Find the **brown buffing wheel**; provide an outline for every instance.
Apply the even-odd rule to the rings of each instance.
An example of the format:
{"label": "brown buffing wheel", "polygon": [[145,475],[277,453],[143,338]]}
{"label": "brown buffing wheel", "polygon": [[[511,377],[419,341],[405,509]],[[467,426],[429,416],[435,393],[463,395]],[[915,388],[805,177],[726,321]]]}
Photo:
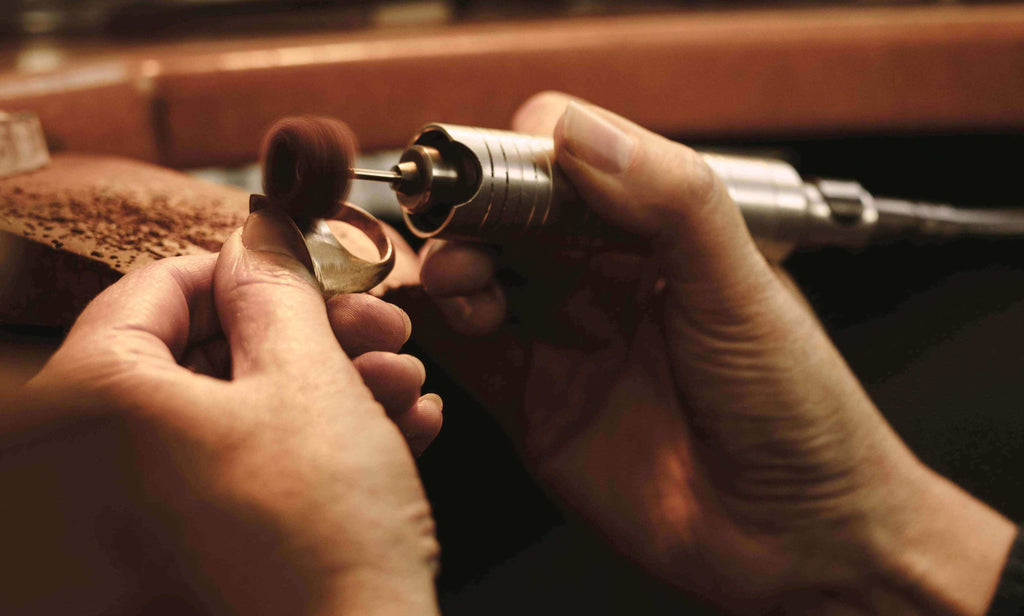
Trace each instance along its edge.
{"label": "brown buffing wheel", "polygon": [[271,202],[298,221],[330,217],[347,195],[350,182],[349,171],[355,159],[356,141],[349,127],[336,119],[311,116],[283,118],[272,126],[265,136],[261,149],[261,154],[264,192]]}

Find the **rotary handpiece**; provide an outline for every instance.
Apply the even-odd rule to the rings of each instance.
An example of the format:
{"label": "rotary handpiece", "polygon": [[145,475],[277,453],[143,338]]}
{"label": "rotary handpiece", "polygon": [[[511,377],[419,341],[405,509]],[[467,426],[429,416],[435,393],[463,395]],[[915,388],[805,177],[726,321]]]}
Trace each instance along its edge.
{"label": "rotary handpiece", "polygon": [[[352,170],[352,178],[389,182],[394,189],[408,227],[415,235],[493,243],[540,242],[578,248],[636,249],[644,245],[641,240],[600,220],[575,194],[569,182],[555,162],[553,140],[497,130],[432,123],[420,130],[391,171]],[[806,180],[788,163],[772,159],[703,154],[706,161],[723,181],[760,248],[771,258],[782,258],[795,247],[834,245],[855,247],[902,238],[927,238],[946,239],[964,235],[988,237],[1024,236],[1024,213],[1016,210],[965,210],[948,206],[874,197],[856,182],[822,179]]]}

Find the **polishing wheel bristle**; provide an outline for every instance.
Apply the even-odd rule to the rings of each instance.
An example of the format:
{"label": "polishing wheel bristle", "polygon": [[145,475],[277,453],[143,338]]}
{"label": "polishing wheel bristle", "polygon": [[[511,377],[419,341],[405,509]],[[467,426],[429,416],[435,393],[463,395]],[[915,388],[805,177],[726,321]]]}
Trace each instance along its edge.
{"label": "polishing wheel bristle", "polygon": [[264,192],[271,202],[296,219],[328,218],[346,197],[350,182],[349,171],[356,156],[356,141],[348,126],[337,120],[323,117],[303,116],[281,119],[273,125],[264,138],[261,153]]}

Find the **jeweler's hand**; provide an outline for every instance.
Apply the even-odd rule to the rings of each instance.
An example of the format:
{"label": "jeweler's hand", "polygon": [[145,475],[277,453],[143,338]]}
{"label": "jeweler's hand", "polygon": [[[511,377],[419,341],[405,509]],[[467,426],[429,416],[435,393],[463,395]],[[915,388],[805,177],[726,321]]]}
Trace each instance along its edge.
{"label": "jeweler's hand", "polygon": [[720,181],[696,153],[603,110],[550,93],[534,97],[518,112],[513,130],[555,135],[557,161],[587,204],[606,220],[650,239],[655,256],[649,259],[488,250],[437,241],[425,248],[421,279],[454,329],[476,338],[427,341],[518,437],[529,462],[560,497],[624,551],[667,580],[735,612],[929,612],[984,613],[1015,531],[1008,521],[922,466],[886,424],[804,303],[757,251],[738,210]]}
{"label": "jeweler's hand", "polygon": [[274,212],[259,212],[228,240],[219,256],[170,259],[129,275],[89,304],[56,355],[26,389],[22,402],[0,415],[0,477],[5,503],[0,510],[4,614],[147,613],[320,614],[435,614],[433,581],[437,552],[432,519],[409,449],[421,450],[439,430],[441,407],[437,396],[419,396],[424,374],[421,362],[396,353],[409,334],[408,319],[400,309],[363,294],[338,297],[325,304],[306,270],[289,255],[289,237]]}

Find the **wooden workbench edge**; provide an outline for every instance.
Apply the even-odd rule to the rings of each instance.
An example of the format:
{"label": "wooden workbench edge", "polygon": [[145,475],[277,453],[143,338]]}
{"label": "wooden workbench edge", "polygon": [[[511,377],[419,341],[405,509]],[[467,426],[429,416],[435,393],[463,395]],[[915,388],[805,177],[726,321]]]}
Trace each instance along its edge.
{"label": "wooden workbench edge", "polygon": [[[401,146],[422,123],[436,120],[490,126],[506,126],[516,106],[535,91],[557,88],[597,102],[664,133],[701,136],[784,135],[831,132],[1019,130],[1024,122],[1024,5],[864,7],[706,12],[542,20],[518,23],[457,25],[414,31],[371,31],[145,47],[41,76],[0,76],[0,107],[37,110],[51,139],[62,148],[133,156],[182,168],[253,160],[263,128],[282,114],[317,113],[343,118],[353,126],[365,148]],[[91,70],[92,82],[80,77]]]}

